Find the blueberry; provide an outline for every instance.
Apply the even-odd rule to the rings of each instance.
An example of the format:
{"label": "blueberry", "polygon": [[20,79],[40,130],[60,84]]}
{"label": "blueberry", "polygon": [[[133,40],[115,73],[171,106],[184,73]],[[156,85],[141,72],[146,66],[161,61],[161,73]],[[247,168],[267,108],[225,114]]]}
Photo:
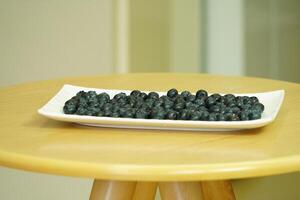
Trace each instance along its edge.
{"label": "blueberry", "polygon": [[100,103],[97,102],[99,101],[90,101],[92,102],[88,102],[88,107],[100,107]]}
{"label": "blueberry", "polygon": [[203,98],[207,98],[208,94],[207,91],[200,89],[202,90],[198,90],[196,93],[196,98],[199,99]]}
{"label": "blueberry", "polygon": [[177,117],[178,113],[175,111],[171,111],[167,112],[166,118],[169,119],[175,120]]}
{"label": "blueberry", "polygon": [[76,105],[71,105],[73,104],[69,105],[65,105],[63,108],[64,113],[67,114],[74,114],[76,111],[77,110]]}
{"label": "blueberry", "polygon": [[113,106],[111,103],[108,103],[104,105],[103,110],[106,111],[111,111]]}
{"label": "blueberry", "polygon": [[131,90],[130,96],[134,97],[138,97],[141,92],[142,91],[137,90],[133,90],[132,92]]}
{"label": "blueberry", "polygon": [[199,106],[198,106],[195,104],[191,102],[187,102],[186,104],[186,108],[189,110],[193,111],[198,110]]}
{"label": "blueberry", "polygon": [[86,99],[88,100],[93,99],[97,99],[97,95],[95,91],[88,91],[86,94]]}
{"label": "blueberry", "polygon": [[120,100],[118,99],[126,98],[126,94],[122,92],[117,94],[114,96],[115,101],[116,100]]}
{"label": "blueberry", "polygon": [[183,109],[180,113],[179,119],[184,120],[188,120],[190,117],[190,112],[189,111],[184,109],[184,111]]}
{"label": "blueberry", "polygon": [[195,104],[191,102],[187,102],[185,105],[187,109],[192,108],[190,107],[197,106]]}
{"label": "blueberry", "polygon": [[210,113],[208,117],[208,121],[217,121],[217,115],[214,113]]}
{"label": "blueberry", "polygon": [[160,107],[161,106],[157,106],[153,108],[152,109],[150,113],[150,118],[156,119],[160,118],[163,119],[165,115],[164,108]]}
{"label": "blueberry", "polygon": [[238,99],[236,100],[235,101],[235,105],[241,108],[242,108],[244,104],[242,99]]}
{"label": "blueberry", "polygon": [[259,103],[255,103],[253,106],[253,109],[258,109],[262,111],[263,112],[265,108],[263,104]]}
{"label": "blueberry", "polygon": [[135,115],[134,111],[131,109],[127,109],[125,113],[124,112],[123,117],[128,118],[133,118]]}
{"label": "blueberry", "polygon": [[215,104],[216,103],[216,99],[213,97],[211,96],[206,99],[206,103],[207,107],[209,107]]}
{"label": "blueberry", "polygon": [[224,114],[226,121],[238,121],[239,119],[238,115],[234,113],[225,113],[225,116]]}
{"label": "blueberry", "polygon": [[232,103],[227,104],[228,109],[229,108],[236,107],[237,105],[235,101],[230,102]]}
{"label": "blueberry", "polygon": [[155,92],[150,92],[147,97],[147,98],[154,99],[158,99],[159,98],[159,94]]}
{"label": "blueberry", "polygon": [[79,100],[77,99],[79,98],[73,98],[71,99],[67,101],[66,101],[65,105],[72,105],[76,106],[77,105]]}
{"label": "blueberry", "polygon": [[205,106],[205,102],[204,98],[200,98],[199,100],[199,98],[195,100],[194,103],[199,106]]}
{"label": "blueberry", "polygon": [[253,111],[255,112],[251,112],[249,115],[249,119],[252,120],[256,120],[261,118],[261,113],[259,112]]}
{"label": "blueberry", "polygon": [[194,121],[199,120],[200,120],[201,116],[201,112],[200,111],[196,111],[191,114],[191,118],[190,119]]}
{"label": "blueberry", "polygon": [[177,90],[173,88],[174,89],[170,89],[167,93],[167,96],[171,98],[175,98],[178,94],[178,91]]}
{"label": "blueberry", "polygon": [[201,111],[201,115],[200,120],[206,121],[207,119],[208,121],[209,113],[208,111],[207,111]]}
{"label": "blueberry", "polygon": [[88,102],[85,98],[81,97],[80,97],[78,102],[78,106],[83,107],[87,107],[88,106]]}
{"label": "blueberry", "polygon": [[214,98],[215,98],[216,101],[219,101],[221,99],[221,95],[217,93],[215,93],[210,96]]}
{"label": "blueberry", "polygon": [[212,112],[220,112],[221,110],[220,106],[216,105],[211,105],[213,106],[209,107],[209,111]]}
{"label": "blueberry", "polygon": [[123,117],[125,116],[125,114],[129,108],[123,108],[125,107],[121,108],[120,107],[119,112],[120,116]]}
{"label": "blueberry", "polygon": [[167,97],[169,96],[163,95],[159,98],[164,102],[170,100],[172,98]]}
{"label": "blueberry", "polygon": [[186,98],[192,94],[188,91],[183,91],[181,94],[181,95],[184,99],[188,99]]}
{"label": "blueberry", "polygon": [[231,110],[232,112],[237,114],[240,113],[241,109],[239,107],[235,106],[236,107],[232,107]]}
{"label": "blueberry", "polygon": [[250,99],[251,98],[247,96],[243,96],[242,99],[244,105],[247,104],[251,103]]}
{"label": "blueberry", "polygon": [[167,95],[159,97],[158,93],[154,92],[147,94],[138,90],[134,90],[128,95],[122,92],[117,94],[111,99],[107,93],[102,93],[98,94],[94,91],[89,91],[87,92],[81,91],[64,103],[63,112],[66,114],[71,114],[97,116],[139,118],[144,119],[151,118],[155,119],[188,120],[222,121],[240,121],[260,119],[265,108],[263,104],[259,102],[258,97],[239,96],[235,96],[231,94],[227,94],[223,96],[217,93],[213,94],[210,97],[205,90],[198,90],[194,96],[188,91],[183,91],[179,96],[177,90],[175,88],[168,90]]}
{"label": "blueberry", "polygon": [[227,121],[231,121],[233,113],[232,112],[228,112],[224,114],[225,120]]}
{"label": "blueberry", "polygon": [[98,100],[102,99],[103,100],[107,101],[110,100],[110,96],[106,93],[104,92],[97,95]]}
{"label": "blueberry", "polygon": [[161,110],[160,111],[154,112],[152,113],[151,118],[154,119],[164,119],[166,115],[165,111]]}
{"label": "blueberry", "polygon": [[75,95],[78,97],[85,97],[86,96],[86,92],[82,91],[80,91]]}
{"label": "blueberry", "polygon": [[240,115],[240,119],[243,121],[249,120],[248,113],[246,112],[241,112]]}
{"label": "blueberry", "polygon": [[251,97],[250,98],[250,102],[253,104],[260,102],[259,101],[257,97],[253,96]]}
{"label": "blueberry", "polygon": [[199,106],[198,109],[200,111],[208,111],[208,109],[204,106]]}
{"label": "blueberry", "polygon": [[151,105],[151,102],[145,103],[147,102],[141,101],[139,101],[139,100],[135,102],[134,106],[131,106],[135,108],[140,108],[141,107],[145,104],[147,104],[151,107],[150,103]]}
{"label": "blueberry", "polygon": [[112,112],[119,112],[119,111],[121,107],[119,107],[123,105],[115,104],[117,105],[113,105],[112,108]]}
{"label": "blueberry", "polygon": [[[120,98],[117,102],[117,103],[119,106],[123,106],[127,104],[128,103],[123,97],[121,100]],[[136,101],[131,101],[131,103],[134,103]]]}
{"label": "blueberry", "polygon": [[88,114],[86,115],[90,115],[95,116],[99,113],[100,109],[99,107],[89,107],[87,108],[87,112]]}
{"label": "blueberry", "polygon": [[251,104],[245,104],[240,108],[243,110],[247,110],[251,108],[252,107]]}
{"label": "blueberry", "polygon": [[231,121],[240,121],[240,119],[238,115],[234,113],[231,119]]}
{"label": "blueberry", "polygon": [[154,106],[162,106],[164,102],[163,99],[159,98],[161,99],[158,99],[158,100],[154,102]]}
{"label": "blueberry", "polygon": [[120,115],[118,112],[113,112],[112,114],[112,118],[113,117],[117,118],[121,116]]}
{"label": "blueberry", "polygon": [[220,121],[226,121],[226,118],[224,114],[219,113],[217,116],[217,120]]}
{"label": "blueberry", "polygon": [[146,93],[142,92],[141,92],[138,97],[139,97],[144,100],[145,99],[146,99],[148,95]]}
{"label": "blueberry", "polygon": [[173,104],[174,105],[173,101],[167,99],[167,100],[164,101],[163,106],[165,109],[169,109],[172,108]]}
{"label": "blueberry", "polygon": [[231,103],[235,100],[235,96],[232,94],[227,94],[224,96],[225,100],[225,104],[227,105]]}
{"label": "blueberry", "polygon": [[104,111],[104,116],[109,117],[113,116],[111,115],[113,114],[111,110],[108,110]]}
{"label": "blueberry", "polygon": [[86,108],[85,108],[81,106],[80,105],[77,109],[76,114],[81,115],[85,115],[86,113]]}
{"label": "blueberry", "polygon": [[186,99],[186,101],[193,102],[196,100],[196,96],[191,94],[192,95],[189,95]]}
{"label": "blueberry", "polygon": [[149,115],[147,111],[145,110],[147,109],[140,109],[136,111],[135,116],[137,118],[146,119],[148,116]]}
{"label": "blueberry", "polygon": [[175,98],[174,102],[177,103],[185,103],[185,99],[181,96],[179,95]]}
{"label": "blueberry", "polygon": [[178,103],[174,105],[174,109],[178,111],[179,111],[185,108],[185,103]]}
{"label": "blueberry", "polygon": [[218,102],[224,104],[225,102],[225,98],[226,97],[222,96],[218,99]]}
{"label": "blueberry", "polygon": [[141,106],[138,107],[144,107],[145,104],[145,107],[149,107],[150,108],[154,105],[155,101],[154,99],[148,99],[144,102],[141,102]]}
{"label": "blueberry", "polygon": [[99,111],[97,114],[98,117],[103,117],[104,116],[104,112],[103,111]]}

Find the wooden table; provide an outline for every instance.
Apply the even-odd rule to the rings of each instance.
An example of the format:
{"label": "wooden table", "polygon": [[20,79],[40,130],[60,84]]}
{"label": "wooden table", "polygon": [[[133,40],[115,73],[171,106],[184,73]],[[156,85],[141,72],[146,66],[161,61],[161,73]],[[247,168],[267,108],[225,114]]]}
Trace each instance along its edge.
{"label": "wooden table", "polygon": [[[255,78],[215,76],[200,74],[130,74],[128,75],[116,75],[72,78],[35,82],[0,89],[0,164],[4,166],[38,172],[72,176],[90,177],[95,178],[90,200],[111,199],[153,199],[157,186],[159,186],[162,198],[168,200],[185,199],[189,200],[199,199],[230,200],[235,198],[229,181],[224,180],[270,175],[298,171],[300,167],[300,84]],[[37,114],[37,109],[46,103],[65,83],[89,87],[113,89],[134,89],[164,91],[174,87],[181,91],[187,89],[193,91],[202,88],[206,89],[210,92],[235,93],[251,93],[282,89],[286,90],[286,96],[280,112],[275,122],[263,128],[233,132],[195,132],[140,130],[101,128],[83,126],[51,120]]]}

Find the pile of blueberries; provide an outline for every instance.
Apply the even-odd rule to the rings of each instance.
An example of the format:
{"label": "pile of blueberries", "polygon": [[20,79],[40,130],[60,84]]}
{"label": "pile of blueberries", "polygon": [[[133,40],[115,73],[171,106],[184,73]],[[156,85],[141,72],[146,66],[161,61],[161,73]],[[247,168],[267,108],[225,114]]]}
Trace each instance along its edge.
{"label": "pile of blueberries", "polygon": [[117,94],[112,98],[106,93],[102,93],[98,94],[94,91],[90,91],[86,92],[82,91],[78,92],[74,97],[65,102],[63,109],[65,114],[70,114],[94,116],[104,117],[127,118],[154,119],[185,120],[208,121],[240,121],[260,119],[263,111],[264,111],[264,105],[259,102],[258,98],[254,96],[250,97],[246,96],[235,96],[232,94],[227,94],[223,96],[217,93],[210,95],[204,90],[198,90],[195,95],[188,91],[184,91],[180,93],[175,89],[170,89],[166,95],[159,96],[159,94],[155,92],[151,92],[147,94],[138,90],[132,90],[129,96],[122,92]]}

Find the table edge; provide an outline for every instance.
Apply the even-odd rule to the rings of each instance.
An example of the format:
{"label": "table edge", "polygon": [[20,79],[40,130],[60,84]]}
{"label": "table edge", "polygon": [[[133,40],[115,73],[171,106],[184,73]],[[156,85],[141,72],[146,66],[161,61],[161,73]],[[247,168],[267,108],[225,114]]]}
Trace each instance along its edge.
{"label": "table edge", "polygon": [[62,160],[41,158],[42,157],[26,156],[15,153],[0,151],[0,165],[7,167],[19,169],[28,171],[59,175],[68,176],[93,178],[98,179],[120,180],[139,181],[188,181],[211,180],[225,180],[232,179],[256,177],[274,175],[293,172],[300,171],[300,156],[295,155],[273,159],[268,159],[256,161],[238,162],[210,164],[201,164],[164,165],[157,166],[147,165],[131,165],[105,164],[82,162]]}

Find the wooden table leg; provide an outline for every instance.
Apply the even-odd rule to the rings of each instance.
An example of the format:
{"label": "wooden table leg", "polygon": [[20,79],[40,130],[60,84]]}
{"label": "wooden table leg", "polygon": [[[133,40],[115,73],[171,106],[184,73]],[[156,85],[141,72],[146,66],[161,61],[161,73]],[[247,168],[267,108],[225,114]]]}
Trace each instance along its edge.
{"label": "wooden table leg", "polygon": [[235,196],[230,181],[206,181],[204,182],[163,182],[159,183],[159,187],[162,200],[235,200]]}
{"label": "wooden table leg", "polygon": [[157,183],[155,182],[138,182],[136,186],[136,187],[134,195],[133,200],[154,200],[155,198],[156,193],[157,189]]}
{"label": "wooden table leg", "polygon": [[201,184],[203,196],[205,200],[235,200],[235,197],[233,189],[231,184],[230,181],[202,181]]}
{"label": "wooden table leg", "polygon": [[203,200],[201,189],[201,186],[199,182],[160,182],[159,184],[159,188],[162,200]]}
{"label": "wooden table leg", "polygon": [[136,185],[136,182],[117,181],[95,180],[92,189],[89,200],[132,200]]}

